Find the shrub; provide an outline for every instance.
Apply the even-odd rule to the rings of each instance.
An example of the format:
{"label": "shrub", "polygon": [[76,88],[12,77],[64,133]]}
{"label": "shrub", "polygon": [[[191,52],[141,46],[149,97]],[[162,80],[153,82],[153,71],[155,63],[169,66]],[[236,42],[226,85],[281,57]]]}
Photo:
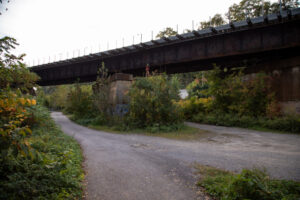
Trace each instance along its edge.
{"label": "shrub", "polygon": [[1,132],[0,141],[0,151],[1,149],[0,160],[1,164],[6,161],[6,157],[2,155],[7,155],[11,149],[16,157],[20,151],[24,156],[28,151],[29,145],[26,139],[31,133],[30,125],[32,125],[31,118],[32,114],[30,108],[36,104],[36,100],[29,98],[24,98],[20,93],[16,93],[10,90],[2,90],[0,94],[0,134]]}
{"label": "shrub", "polygon": [[25,54],[18,56],[13,55],[10,51],[15,48],[16,45],[18,45],[15,39],[9,37],[0,38],[0,88],[9,88],[13,90],[19,89],[23,93],[27,93],[32,92],[33,87],[36,86],[35,82],[40,78],[36,74],[29,71],[24,63],[22,63]]}
{"label": "shrub", "polygon": [[261,116],[266,116],[268,106],[272,102],[274,102],[274,95],[270,89],[270,77],[262,73],[258,73],[254,78],[250,78],[249,77],[247,81],[245,77],[241,70],[227,70],[225,67],[224,71],[217,67],[214,69],[207,73],[208,87],[207,94],[213,97],[213,101],[212,104],[213,110],[218,111],[222,113],[232,113],[236,114],[240,116],[245,115],[256,117]]}
{"label": "shrub", "polygon": [[44,100],[45,105],[49,104],[48,105],[48,107],[53,110],[62,110],[66,108],[67,105],[68,107],[68,94],[72,88],[70,85],[61,85],[57,86],[50,86],[54,89],[53,90],[50,94],[51,95],[46,95]]}
{"label": "shrub", "polygon": [[15,40],[11,38],[0,39],[0,144],[0,199],[72,199],[81,198],[81,181],[83,176],[81,168],[81,154],[79,146],[74,140],[69,137],[64,135],[56,128],[47,111],[36,104],[36,100],[30,95],[37,79],[37,76],[29,71],[21,61],[23,56],[18,57],[9,53],[10,48],[14,48]]}
{"label": "shrub", "polygon": [[271,179],[265,172],[255,169],[253,170],[243,169],[240,174],[235,174],[228,172],[223,171],[209,168],[201,171],[204,173],[204,177],[199,183],[199,185],[205,188],[208,193],[214,197],[219,199],[234,200],[246,199],[265,200],[291,199],[296,199],[300,198],[300,183],[295,182],[291,181],[281,180],[275,180]]}
{"label": "shrub", "polygon": [[[105,123],[105,121],[108,122],[110,121],[112,116],[113,110],[112,105],[109,101],[110,89],[110,77],[108,73],[108,71],[105,67],[104,63],[102,61],[102,65],[101,68],[99,68],[97,77],[96,82],[92,85],[93,93],[92,97],[93,103],[98,112],[99,117],[98,118],[98,122],[101,124]],[[94,123],[96,122],[95,120]]]}
{"label": "shrub", "polygon": [[260,126],[271,129],[283,131],[288,132],[299,133],[300,135],[300,117],[294,116],[285,116],[285,117],[270,119],[265,119],[261,121]]}
{"label": "shrub", "polygon": [[207,88],[208,90],[208,85],[205,83],[206,84],[200,83],[199,79],[196,79],[192,82],[186,87],[189,97],[204,98],[208,97],[207,93],[206,92]]}
{"label": "shrub", "polygon": [[66,94],[56,89],[59,97],[63,95],[66,97],[61,101],[57,101],[57,98],[54,96],[55,92],[52,93],[50,98],[55,99],[61,107],[64,107],[64,112],[72,115],[72,119],[78,123],[84,125],[108,125],[113,122],[112,110],[111,105],[109,101],[109,92],[110,92],[108,71],[102,62],[102,67],[99,69],[97,79],[94,84],[81,84],[77,83],[68,87],[70,91]]}
{"label": "shrub", "polygon": [[30,127],[32,124],[32,116],[31,107],[36,104],[36,100],[32,98],[29,94],[32,90],[33,86],[35,86],[35,82],[38,78],[38,76],[28,70],[22,62],[24,55],[16,56],[10,53],[10,50],[17,45],[16,40],[8,37],[0,38],[0,152],[0,161],[1,165],[8,162],[6,156],[11,150],[16,157],[21,152],[24,156],[29,150],[29,145],[26,139],[31,133]]}
{"label": "shrub", "polygon": [[233,114],[215,113],[210,113],[206,114],[200,112],[192,117],[190,121],[215,125],[228,126],[234,126],[246,128],[264,128],[272,130],[276,130],[285,132],[300,133],[300,118],[296,116],[288,116],[271,119],[265,117],[261,117],[257,118],[249,116],[244,115],[240,117],[237,115]]}
{"label": "shrub", "polygon": [[199,113],[206,113],[209,108],[212,101],[212,98],[198,98],[194,96],[192,97],[184,100],[180,100],[177,104],[178,105],[183,109],[183,114],[184,112],[185,119],[192,119],[193,116]]}
{"label": "shrub", "polygon": [[91,118],[95,117],[95,108],[92,99],[91,90],[91,86],[89,85],[85,87],[80,85],[81,84],[76,83],[73,89],[72,87],[70,91],[67,95],[67,102],[65,105],[65,111],[68,113],[73,114],[75,119],[86,118]]}
{"label": "shrub", "polygon": [[[205,90],[198,88],[200,93],[210,96],[207,98],[198,98],[194,96],[186,100],[179,101],[178,104],[184,111],[185,118],[196,122],[227,126],[235,126],[249,128],[263,128],[288,132],[300,133],[299,116],[282,116],[279,105],[275,98],[275,94],[271,90],[270,83],[272,78],[260,72],[253,77],[246,76],[239,70],[233,69],[235,70],[220,69],[219,67],[215,67],[215,69],[206,73],[207,82],[208,88]],[[196,90],[197,90],[197,82],[195,82],[189,86]],[[196,94],[198,91],[192,91]]]}
{"label": "shrub", "polygon": [[22,154],[14,156],[9,152],[6,156],[7,162],[1,165],[0,172],[0,199],[78,199],[82,197],[81,183],[83,176],[83,172],[81,168],[82,157],[80,148],[77,142],[72,138],[63,134],[55,125],[48,112],[46,109],[39,106],[36,106],[34,114],[38,119],[43,119],[41,124],[36,124],[32,129],[32,135],[26,139],[30,146],[32,157],[28,157]]}
{"label": "shrub", "polygon": [[172,101],[179,99],[179,84],[177,84],[177,80],[172,79],[168,79],[166,75],[162,74],[163,75],[158,75],[144,78],[140,78],[136,79],[132,86],[129,93],[130,99],[130,110],[128,116],[128,120],[131,126],[142,128],[149,127],[157,127],[168,126],[173,124],[182,123],[183,119],[183,116],[179,106]]}

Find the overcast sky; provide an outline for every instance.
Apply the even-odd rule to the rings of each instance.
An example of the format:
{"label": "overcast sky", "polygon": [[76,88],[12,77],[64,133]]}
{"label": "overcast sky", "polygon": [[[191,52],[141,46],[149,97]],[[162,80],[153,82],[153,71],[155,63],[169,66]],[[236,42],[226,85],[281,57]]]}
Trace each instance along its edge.
{"label": "overcast sky", "polygon": [[9,36],[16,38],[20,45],[17,52],[27,54],[25,61],[31,65],[33,64],[33,59],[36,65],[39,57],[40,63],[49,61],[49,55],[51,60],[56,59],[77,56],[80,48],[80,54],[106,50],[109,42],[109,48],[122,47],[124,38],[125,46],[133,43],[133,35],[136,43],[141,41],[140,35],[142,32],[143,42],[150,40],[153,30],[155,36],[159,31],[169,26],[175,29],[177,24],[180,33],[185,29],[191,29],[193,19],[196,27],[200,21],[207,20],[216,13],[224,14],[227,10],[229,6],[241,0],[187,0],[183,1],[175,0],[12,0],[9,4],[0,6],[8,7],[8,11],[3,13],[0,17],[0,37]]}

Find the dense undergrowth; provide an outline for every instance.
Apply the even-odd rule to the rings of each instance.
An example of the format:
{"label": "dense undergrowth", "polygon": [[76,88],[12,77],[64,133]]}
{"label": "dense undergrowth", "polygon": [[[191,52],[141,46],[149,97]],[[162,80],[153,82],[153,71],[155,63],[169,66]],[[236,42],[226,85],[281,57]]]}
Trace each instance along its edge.
{"label": "dense undergrowth", "polygon": [[40,105],[32,94],[34,93],[35,82],[39,79],[36,74],[30,72],[22,62],[23,55],[17,57],[9,52],[17,44],[14,38],[5,37],[0,39],[0,144],[0,199],[10,200],[21,199],[81,199],[82,193],[81,182],[83,178],[83,172],[81,166],[82,159],[81,150],[79,146],[74,139],[63,134],[50,117],[48,110]]}
{"label": "dense undergrowth", "polygon": [[228,114],[212,113],[206,114],[202,113],[198,113],[198,114],[192,117],[191,120],[192,121],[200,123],[216,125],[222,126],[233,127],[251,128],[252,129],[266,131],[278,131],[286,133],[296,133],[300,134],[300,121],[299,117],[295,116],[286,116],[278,117],[271,119],[267,117],[253,117],[245,115],[241,116],[236,115],[227,113]]}
{"label": "dense undergrowth", "polygon": [[189,98],[178,102],[179,105],[183,108],[185,119],[196,122],[216,125],[231,126],[268,130],[273,130],[287,132],[300,133],[300,116],[295,114],[286,115],[282,111],[279,103],[272,87],[272,82],[274,78],[268,75],[261,73],[257,74],[253,77],[244,75],[240,70],[233,70],[221,69],[215,66],[215,69],[206,73],[205,77],[206,77],[205,81],[199,82],[199,79],[195,81],[188,86]]}
{"label": "dense undergrowth", "polygon": [[128,94],[130,101],[128,106],[129,112],[124,115],[116,115],[114,109],[109,100],[108,76],[101,76],[94,85],[88,84],[76,84],[72,86],[59,86],[49,93],[52,89],[44,88],[44,91],[49,94],[42,94],[45,104],[54,109],[61,109],[67,114],[72,115],[72,120],[83,125],[104,126],[108,126],[121,131],[126,131],[136,129],[140,129],[151,130],[153,133],[179,130],[184,120],[208,124],[239,127],[284,132],[300,133],[300,116],[283,114],[272,87],[273,78],[267,74],[260,73],[255,76],[246,76],[239,69],[231,70],[221,69],[215,66],[215,69],[201,74],[204,81],[195,80],[187,87],[189,94],[188,99],[180,100],[177,93],[179,86],[178,79],[168,77],[164,74],[141,78],[137,78],[134,82]]}
{"label": "dense undergrowth", "polygon": [[299,182],[284,180],[275,180],[270,178],[266,172],[256,169],[250,170],[244,169],[241,173],[237,174],[217,169],[212,167],[197,165],[196,167],[203,178],[198,182],[198,186],[203,187],[208,194],[217,199],[224,200],[238,200],[242,199],[269,200],[295,200],[300,198],[300,184]]}
{"label": "dense undergrowth", "polygon": [[[128,93],[129,100],[126,112],[118,113],[114,106],[109,100],[109,77],[106,70],[103,66],[100,70],[97,80],[93,85],[89,84],[76,84],[72,86],[60,86],[49,95],[47,91],[52,90],[44,87],[44,91],[40,91],[39,97],[44,104],[54,109],[61,109],[65,114],[70,115],[72,120],[82,125],[89,126],[89,125],[98,126],[107,126],[119,131],[128,131],[138,129],[142,129],[148,132],[156,133],[159,132],[169,132],[181,130],[184,127],[183,122],[183,113],[180,107],[175,103],[179,98],[178,89],[179,91],[179,82],[175,77],[171,78],[164,74],[155,75],[136,79],[133,83],[131,88]],[[62,94],[56,91],[68,91],[67,94]],[[55,99],[53,96],[58,97],[53,102],[48,100]]]}
{"label": "dense undergrowth", "polygon": [[0,193],[0,199],[81,199],[82,195],[82,181],[84,176],[81,165],[82,161],[82,156],[79,144],[71,137],[64,134],[55,124],[51,118],[47,109],[39,106],[34,107],[34,114],[36,122],[32,127],[32,133],[26,140],[30,147],[30,155],[24,155],[20,154],[16,157],[8,153],[5,158],[6,162],[1,164]]}

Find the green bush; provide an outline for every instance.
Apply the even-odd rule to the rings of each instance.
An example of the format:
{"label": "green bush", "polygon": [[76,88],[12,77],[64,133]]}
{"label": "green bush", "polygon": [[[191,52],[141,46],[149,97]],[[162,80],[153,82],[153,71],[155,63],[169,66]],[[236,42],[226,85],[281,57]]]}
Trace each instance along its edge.
{"label": "green bush", "polygon": [[216,66],[215,69],[210,71],[207,73],[208,87],[206,93],[213,98],[212,106],[213,110],[222,113],[236,114],[240,116],[245,115],[253,117],[266,116],[267,110],[269,104],[274,101],[274,95],[270,89],[270,77],[262,73],[259,73],[254,77],[246,79],[245,75],[243,74],[241,70],[227,70],[226,68],[222,70]]}
{"label": "green bush", "polygon": [[161,129],[166,126],[170,126],[175,124],[182,123],[183,119],[183,115],[179,107],[173,102],[179,99],[178,89],[179,87],[178,81],[173,78],[170,79],[164,74],[158,75],[144,78],[140,78],[136,79],[132,86],[129,93],[130,99],[130,110],[128,114],[127,119],[130,125],[135,127],[140,128],[152,127],[152,129]]}
{"label": "green bush", "polygon": [[194,90],[190,89],[193,94],[201,93],[203,95],[208,95],[208,98],[199,98],[195,95],[186,100],[179,101],[178,105],[183,109],[185,118],[192,121],[216,125],[231,126],[235,126],[247,128],[262,128],[287,132],[300,133],[300,116],[283,116],[280,112],[280,108],[274,94],[271,90],[271,78],[263,73],[259,73],[252,77],[244,75],[241,70],[235,70],[220,69],[219,67],[215,67],[215,69],[208,72],[206,74],[208,88],[206,90],[198,87],[199,83],[195,82],[189,86]]}
{"label": "green bush", "polygon": [[266,119],[261,121],[260,126],[271,129],[283,131],[296,133],[300,133],[300,117],[294,116],[285,116],[285,117],[270,119]]}
{"label": "green bush", "polygon": [[278,200],[282,199],[289,200],[287,199],[294,200],[300,198],[300,183],[292,181],[282,180],[273,180],[264,172],[256,169],[252,170],[245,169],[239,174],[234,174],[218,170],[206,169],[204,172],[204,177],[199,183],[200,186],[204,187],[207,192],[212,196],[218,199],[235,200],[249,199],[258,200]]}
{"label": "green bush", "polygon": [[206,112],[208,103],[211,100],[208,98],[198,98],[194,96],[188,99],[177,101],[177,105],[181,107],[184,114],[185,119],[187,119],[189,120],[194,116],[199,113],[204,113]]}
{"label": "green bush", "polygon": [[55,125],[46,109],[36,105],[36,100],[30,95],[33,91],[37,77],[34,73],[30,72],[22,62],[23,55],[18,57],[11,54],[10,50],[16,43],[14,39],[5,37],[0,40],[0,144],[0,199],[77,199],[81,198],[81,182],[83,175],[81,168],[82,157],[79,145],[71,138],[63,134]]}
{"label": "green bush", "polygon": [[208,85],[206,83],[204,84],[199,81],[199,79],[197,79],[195,80],[188,85],[187,86],[186,88],[188,93],[188,95],[191,99],[191,97],[204,98],[208,97],[207,93],[206,92],[207,88],[208,90]]}
{"label": "green bush", "polygon": [[71,89],[67,95],[67,101],[65,104],[65,112],[72,114],[75,119],[81,119],[85,118],[90,119],[95,117],[97,113],[95,107],[93,103],[91,87],[90,85],[85,85],[83,86],[77,83],[76,83],[73,89],[72,87]]}
{"label": "green bush", "polygon": [[39,106],[37,106],[34,112],[34,116],[38,122],[32,128],[32,134],[27,141],[30,145],[30,154],[26,155],[19,154],[16,158],[9,152],[6,157],[9,162],[6,163],[0,167],[0,199],[81,199],[82,195],[82,186],[81,182],[83,178],[83,172],[81,166],[82,160],[81,149],[77,142],[72,138],[64,134],[56,127],[47,110]]}
{"label": "green bush", "polygon": [[212,113],[205,114],[200,112],[192,117],[191,121],[215,125],[226,126],[230,127],[234,126],[246,128],[263,128],[272,130],[276,130],[286,132],[296,133],[300,133],[300,117],[294,116],[288,116],[271,119],[264,117],[257,118],[245,115],[240,117],[239,116],[234,114]]}

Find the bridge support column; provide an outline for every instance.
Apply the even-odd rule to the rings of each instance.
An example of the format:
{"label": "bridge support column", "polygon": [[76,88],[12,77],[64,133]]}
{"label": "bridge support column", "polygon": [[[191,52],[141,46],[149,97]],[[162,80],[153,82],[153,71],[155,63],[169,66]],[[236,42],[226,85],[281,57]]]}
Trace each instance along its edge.
{"label": "bridge support column", "polygon": [[112,105],[114,112],[115,115],[117,115],[121,116],[127,112],[128,112],[129,108],[129,98],[127,95],[132,84],[133,76],[130,74],[118,73],[116,73],[111,76],[110,83],[110,88],[109,101]]}
{"label": "bridge support column", "polygon": [[277,59],[269,60],[265,62],[250,67],[246,69],[249,76],[255,76],[256,73],[261,71],[266,73],[272,77],[272,89],[276,95],[276,99],[277,99],[280,105],[281,110],[283,114],[292,115],[296,114],[300,115],[300,55],[281,58],[278,54],[279,58]]}
{"label": "bridge support column", "polygon": [[272,74],[273,78],[273,87],[277,95],[280,102],[281,110],[286,114],[299,114],[300,116],[300,66],[294,66],[296,67],[289,68],[285,68],[278,70],[274,70]]}

